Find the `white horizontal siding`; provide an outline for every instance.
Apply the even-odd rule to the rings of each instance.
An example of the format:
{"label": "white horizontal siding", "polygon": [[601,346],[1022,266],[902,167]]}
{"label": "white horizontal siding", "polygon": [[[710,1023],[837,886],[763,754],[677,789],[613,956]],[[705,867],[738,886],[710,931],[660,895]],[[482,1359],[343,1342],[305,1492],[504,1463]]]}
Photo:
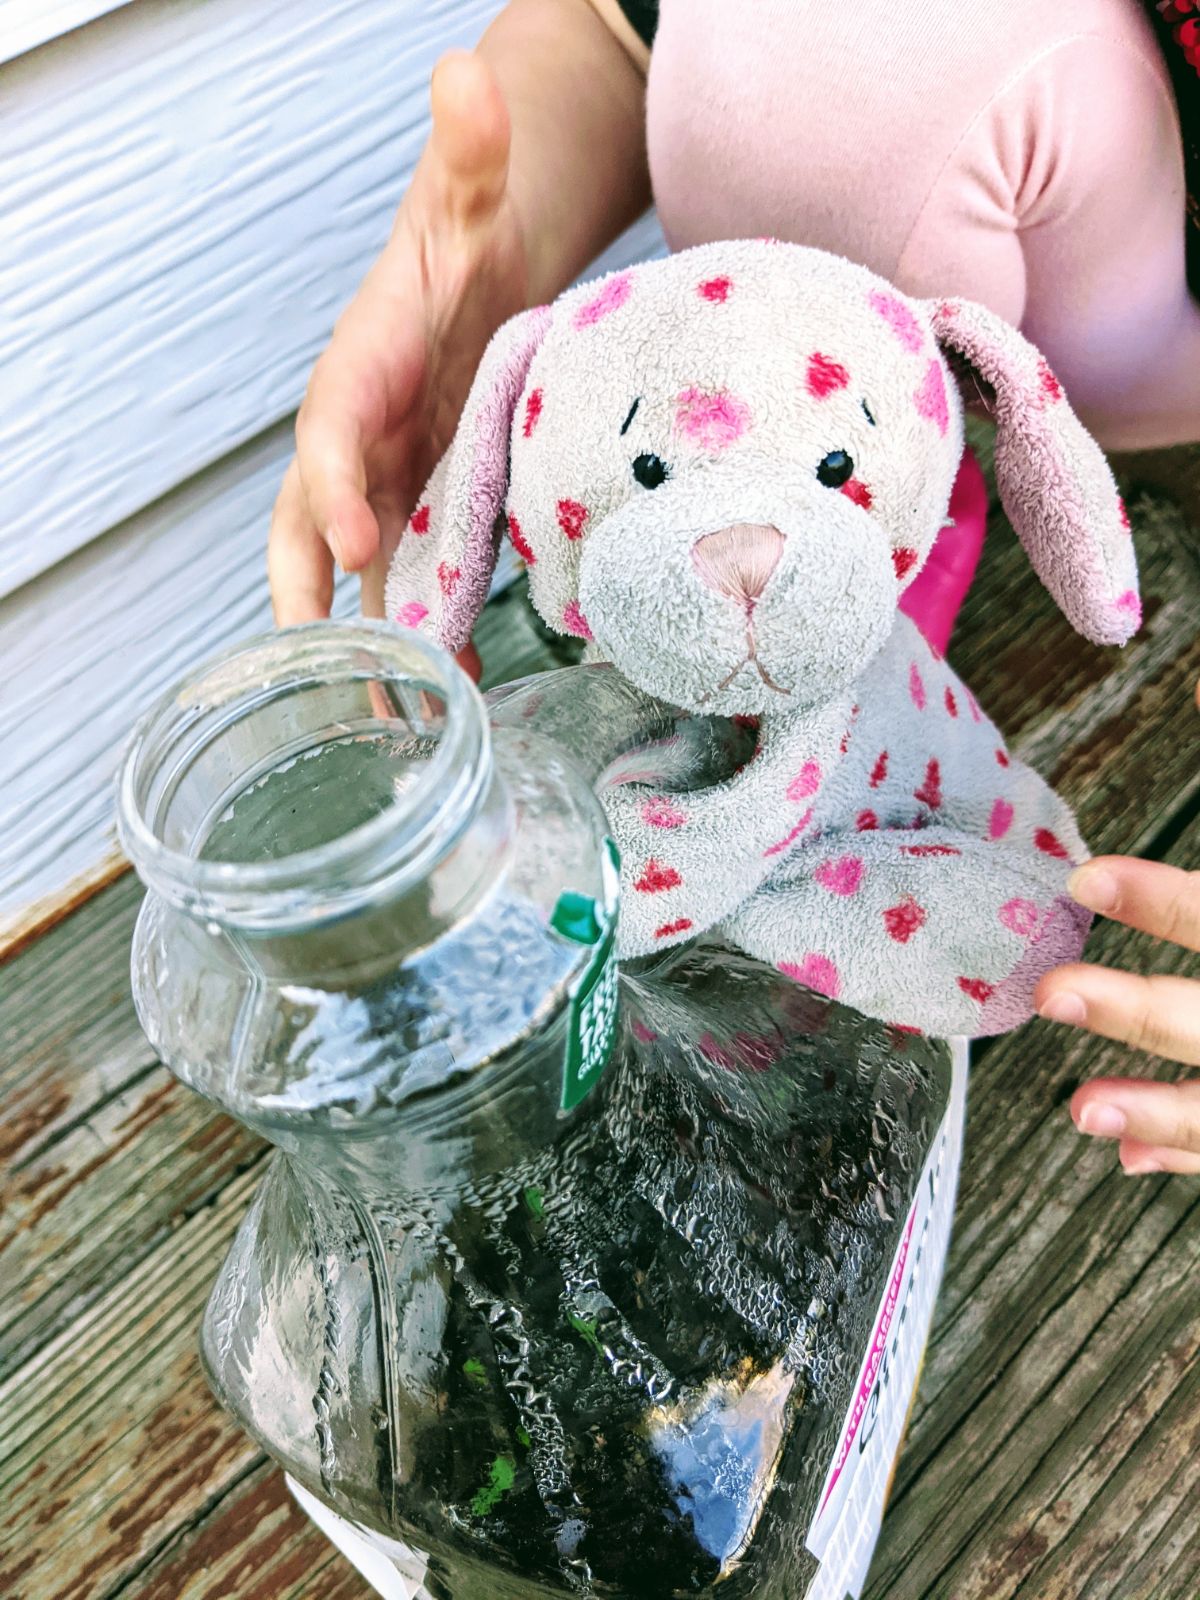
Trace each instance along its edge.
{"label": "white horizontal siding", "polygon": [[9,592],[293,410],[339,309],[381,245],[426,132],[429,70],[446,47],[474,42],[501,3],[495,0],[143,0],[0,69],[0,592]]}
{"label": "white horizontal siding", "polygon": [[0,63],[8,61],[64,34],[128,4],[131,0],[0,0]]}
{"label": "white horizontal siding", "polygon": [[[265,540],[270,511],[292,444],[290,423],[285,421],[0,601],[0,949],[47,913],[114,853],[112,782],[122,745],[137,714],[190,664],[268,625],[270,620],[265,574]],[[663,249],[656,225],[648,218],[607,253],[598,267],[615,266]],[[337,607],[343,614],[356,608],[356,583],[341,583]]]}

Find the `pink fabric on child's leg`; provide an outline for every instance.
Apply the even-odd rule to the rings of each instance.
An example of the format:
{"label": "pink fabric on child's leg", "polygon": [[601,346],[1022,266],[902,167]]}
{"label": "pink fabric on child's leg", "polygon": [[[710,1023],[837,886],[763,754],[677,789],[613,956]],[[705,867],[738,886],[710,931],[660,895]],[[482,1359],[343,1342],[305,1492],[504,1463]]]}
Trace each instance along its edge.
{"label": "pink fabric on child's leg", "polygon": [[963,456],[951,496],[948,515],[954,525],[941,529],[923,569],[901,597],[900,608],[918,627],[929,644],[940,653],[945,653],[957,615],[972,581],[983,546],[988,512],[988,491],[983,472],[973,451],[967,448]]}

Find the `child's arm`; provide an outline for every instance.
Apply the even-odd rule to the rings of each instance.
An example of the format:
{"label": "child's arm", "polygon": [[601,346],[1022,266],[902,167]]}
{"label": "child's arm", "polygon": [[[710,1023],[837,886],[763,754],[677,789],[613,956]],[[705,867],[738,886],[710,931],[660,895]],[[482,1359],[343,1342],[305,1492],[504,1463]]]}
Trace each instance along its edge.
{"label": "child's arm", "polygon": [[552,298],[650,202],[644,143],[644,76],[614,0],[511,0],[472,54],[455,54],[439,64],[432,86],[433,131],[398,213],[389,243],[337,324],[331,343],[315,366],[297,422],[297,450],[276,502],[269,544],[269,573],[276,619],[282,626],[326,615],[331,604],[334,558],[347,570],[363,572],[363,609],[381,615],[384,572],[420,488],[448,442],[482,351],[498,325],[520,309]]}

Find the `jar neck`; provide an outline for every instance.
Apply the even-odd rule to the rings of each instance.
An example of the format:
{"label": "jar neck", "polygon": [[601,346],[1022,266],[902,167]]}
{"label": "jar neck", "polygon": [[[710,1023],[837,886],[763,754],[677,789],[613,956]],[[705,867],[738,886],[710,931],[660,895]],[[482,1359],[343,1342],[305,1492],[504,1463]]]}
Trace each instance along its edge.
{"label": "jar neck", "polygon": [[338,985],[437,937],[485,887],[503,856],[511,819],[507,795],[494,770],[487,717],[475,688],[450,657],[420,637],[373,622],[311,624],[254,640],[199,668],[147,713],[133,734],[117,784],[121,843],[149,890],[215,933],[223,933],[248,967],[269,977]]}

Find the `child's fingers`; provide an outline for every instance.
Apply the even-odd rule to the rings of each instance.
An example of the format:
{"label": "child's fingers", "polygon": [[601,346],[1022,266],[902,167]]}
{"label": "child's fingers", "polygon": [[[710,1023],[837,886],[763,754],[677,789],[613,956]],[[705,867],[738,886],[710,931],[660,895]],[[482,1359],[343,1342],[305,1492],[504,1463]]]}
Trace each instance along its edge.
{"label": "child's fingers", "polygon": [[1168,1173],[1180,1175],[1200,1175],[1200,1155],[1176,1149],[1125,1139],[1120,1142],[1119,1155],[1123,1170],[1130,1175],[1141,1175],[1157,1173]]}
{"label": "child's fingers", "polygon": [[1189,872],[1170,865],[1130,857],[1108,856],[1094,858],[1073,872],[1068,884],[1072,896],[1083,906],[1138,929],[1200,952],[1200,873]]}
{"label": "child's fingers", "polygon": [[340,394],[332,382],[315,372],[313,382],[297,417],[296,430],[298,468],[309,518],[324,538],[337,562],[348,572],[361,570],[377,552],[380,529],[366,497],[366,470],[362,429],[349,395]]}
{"label": "child's fingers", "polygon": [[1146,1051],[1189,1064],[1200,1064],[1200,982],[1162,973],[1146,976],[1085,964],[1073,964],[1053,969],[1038,982],[1034,999],[1039,1016],[1076,1026]]}
{"label": "child's fingers", "polygon": [[309,514],[297,463],[294,459],[286,472],[273,512],[268,541],[268,573],[274,616],[278,626],[285,627],[325,617],[329,614],[333,593],[333,561],[329,548]]}
{"label": "child's fingers", "polygon": [[1081,1086],[1071,1098],[1071,1115],[1080,1131],[1097,1137],[1119,1139],[1133,1145],[1187,1154],[1200,1162],[1200,1078],[1175,1084],[1124,1079],[1099,1079]]}

